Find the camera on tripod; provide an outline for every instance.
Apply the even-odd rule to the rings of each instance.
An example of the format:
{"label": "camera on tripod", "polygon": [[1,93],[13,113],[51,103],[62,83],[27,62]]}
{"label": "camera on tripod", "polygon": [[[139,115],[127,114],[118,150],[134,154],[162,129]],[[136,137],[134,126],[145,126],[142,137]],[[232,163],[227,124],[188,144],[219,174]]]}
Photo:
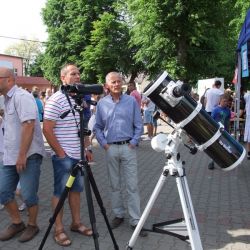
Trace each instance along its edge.
{"label": "camera on tripod", "polygon": [[80,94],[81,95],[85,95],[94,94],[98,95],[103,93],[103,86],[99,84],[89,84],[77,83],[73,83],[75,84],[64,85],[63,84],[61,88],[63,92],[72,93]]}
{"label": "camera on tripod", "polygon": [[[65,95],[68,101],[71,109],[63,113],[59,118],[64,119],[71,111],[75,117],[75,114],[74,109],[78,111],[82,109],[86,108],[86,105],[94,105],[98,104],[94,101],[90,100],[84,100],[84,96],[94,94],[98,95],[103,93],[103,89],[102,85],[97,84],[93,84],[73,83],[75,84],[62,85],[61,88],[62,91]],[[89,128],[83,127],[82,131],[84,136],[89,136],[91,133],[91,131],[87,129]],[[76,104],[73,108],[73,106],[70,100],[70,97],[74,99]],[[80,131],[78,131],[78,135],[80,138]]]}

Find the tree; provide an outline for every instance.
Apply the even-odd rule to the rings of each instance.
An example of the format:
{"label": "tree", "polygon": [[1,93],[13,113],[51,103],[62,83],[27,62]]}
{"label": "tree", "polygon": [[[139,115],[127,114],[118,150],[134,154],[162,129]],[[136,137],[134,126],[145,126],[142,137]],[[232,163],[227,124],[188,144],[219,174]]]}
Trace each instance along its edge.
{"label": "tree", "polygon": [[[227,73],[228,69],[234,60],[234,55],[232,57],[234,41],[230,38],[227,30],[231,16],[231,12],[228,9],[230,5],[231,9],[234,1],[215,1],[212,5],[209,1],[203,0],[160,0],[127,0],[129,12],[133,23],[131,31],[131,43],[139,48],[135,57],[137,61],[143,63],[151,76],[158,74],[162,70],[166,69],[178,78],[188,81],[189,80],[196,82],[197,78],[220,76]],[[228,52],[231,56],[231,60],[229,60]]]}
{"label": "tree", "polygon": [[118,70],[131,77],[131,81],[141,72],[150,76],[154,77],[163,70],[167,70],[174,78],[195,83],[200,78],[224,77],[226,82],[231,82],[234,70],[235,60],[235,49],[242,17],[235,14],[246,9],[247,5],[244,0],[219,0],[212,3],[206,0],[127,0],[123,1],[105,0],[96,1],[84,0],[48,0],[42,13],[49,35],[42,65],[46,78],[59,85],[59,70],[62,65],[68,62],[74,62],[79,66],[82,73],[83,80],[90,82],[103,82],[105,74],[111,70]]}
{"label": "tree", "polygon": [[73,62],[80,66],[84,60],[81,54],[84,50],[86,46],[90,44],[90,37],[93,26],[93,22],[99,18],[99,15],[106,11],[108,12],[112,12],[112,0],[95,1],[95,2],[87,0],[63,0],[59,1],[55,0],[48,0],[46,6],[42,12],[44,22],[47,26],[47,30],[49,34],[48,40],[43,62],[43,66],[46,78],[47,78],[56,84],[60,83],[58,75],[60,67],[66,63]]}
{"label": "tree", "polygon": [[37,55],[34,62],[30,65],[28,74],[31,76],[43,77],[44,75],[43,68],[42,70],[42,65],[44,58],[44,54],[40,53],[42,54]]}
{"label": "tree", "polygon": [[36,42],[37,39],[30,40],[26,40],[24,37],[23,40],[17,43],[10,45],[5,51],[5,53],[10,55],[22,57],[24,60],[24,74],[27,75],[29,74],[30,67],[32,63],[34,63],[36,57],[42,52],[43,44],[39,42]]}
{"label": "tree", "polygon": [[105,76],[108,72],[113,71],[118,71],[122,72],[125,76],[130,76],[130,81],[134,81],[138,74],[142,69],[140,63],[136,63],[133,58],[134,54],[134,49],[129,47],[129,40],[130,38],[129,33],[128,24],[122,20],[120,20],[116,14],[112,14],[105,12],[100,16],[100,20],[93,22],[93,29],[91,33],[90,44],[85,49],[82,54],[84,59],[82,63],[84,70],[84,77],[87,79],[95,79],[100,82],[104,82]]}

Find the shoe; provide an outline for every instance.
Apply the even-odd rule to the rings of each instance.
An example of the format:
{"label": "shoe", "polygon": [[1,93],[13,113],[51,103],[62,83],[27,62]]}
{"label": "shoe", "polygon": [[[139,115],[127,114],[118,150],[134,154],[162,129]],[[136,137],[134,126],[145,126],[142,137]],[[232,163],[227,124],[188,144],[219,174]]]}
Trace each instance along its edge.
{"label": "shoe", "polygon": [[26,242],[34,238],[34,237],[39,231],[39,230],[38,226],[28,225],[27,226],[21,235],[18,240],[20,241],[18,242]]}
{"label": "shoe", "polygon": [[5,230],[0,233],[0,239],[1,241],[5,241],[10,239],[12,238],[20,232],[24,230],[25,228],[25,226],[23,222],[22,222],[18,224],[14,224],[14,223],[8,226]]}
{"label": "shoe", "polygon": [[53,237],[55,241],[58,245],[66,247],[67,246],[71,245],[71,241],[68,236],[65,232],[64,229],[60,229],[62,230],[56,231],[54,233],[54,237]]}
{"label": "shoe", "polygon": [[[148,235],[149,234],[145,231],[146,230],[142,228],[139,234],[140,237],[147,237]],[[135,229],[137,225],[130,225],[131,229],[135,230]]]}
{"label": "shoe", "polygon": [[2,204],[0,204],[0,210],[3,210],[5,206]]}
{"label": "shoe", "polygon": [[142,140],[144,141],[150,141],[151,139],[151,137],[147,137]]}
{"label": "shoe", "polygon": [[18,209],[20,212],[25,210],[26,206],[27,207],[25,203],[23,202],[19,207]]}
{"label": "shoe", "polygon": [[73,225],[73,223],[70,228],[71,231],[76,232],[85,236],[92,236],[93,234],[93,232],[91,228],[88,228],[81,223],[77,224]]}
{"label": "shoe", "polygon": [[213,170],[214,168],[214,162],[210,162],[208,165],[208,169]]}
{"label": "shoe", "polygon": [[124,218],[115,217],[111,222],[110,227],[111,225],[111,229],[114,229],[118,227],[124,222]]}

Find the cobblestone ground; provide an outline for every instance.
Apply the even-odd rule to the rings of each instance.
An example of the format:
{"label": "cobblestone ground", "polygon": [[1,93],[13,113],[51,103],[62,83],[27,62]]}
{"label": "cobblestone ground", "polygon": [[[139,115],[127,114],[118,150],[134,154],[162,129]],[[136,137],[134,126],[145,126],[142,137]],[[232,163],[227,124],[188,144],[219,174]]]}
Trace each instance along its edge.
{"label": "cobblestone ground", "polygon": [[[189,187],[197,220],[203,248],[209,250],[215,249],[240,250],[250,249],[250,218],[249,214],[250,208],[250,161],[245,160],[241,165],[234,170],[225,173],[219,169],[208,170],[207,165],[210,160],[203,152],[198,152],[195,156],[191,155],[185,147],[181,146],[180,150],[182,159],[186,162],[185,167]],[[51,161],[49,155],[43,162],[39,193],[40,201],[40,208],[38,222],[41,231],[32,241],[20,244],[16,238],[0,243],[0,250],[26,249],[38,249],[38,248],[49,224],[49,219],[52,215],[51,204],[51,198],[53,182]],[[153,151],[148,141],[143,141],[138,148],[139,178],[142,211],[144,209],[165,165],[165,154]],[[168,176],[166,181],[145,223],[145,228],[151,228],[152,224],[183,217],[182,210],[176,184],[174,177]],[[139,237],[134,244],[133,250],[173,250],[192,249],[188,243],[166,234],[149,233],[148,237],[144,238]],[[108,183],[103,149],[96,145],[94,149],[95,163],[91,167],[109,219],[112,218]],[[92,250],[96,249],[92,237],[85,237],[69,231],[70,219],[70,213],[67,202],[65,202],[64,224],[67,232],[72,240],[72,245],[66,249],[79,249]],[[93,198],[98,232],[99,236],[98,240],[100,250],[110,250],[114,248],[102,214],[94,196]],[[128,214],[123,224],[113,232],[120,249],[126,249],[126,245],[132,235],[132,231],[129,227]],[[86,224],[90,225],[85,192],[82,197],[81,212],[83,220]],[[53,228],[43,248],[51,250],[64,249],[56,244],[52,238]],[[9,219],[4,209],[0,213],[0,231],[9,223]],[[22,214],[23,221],[27,221],[27,214],[25,210]]]}

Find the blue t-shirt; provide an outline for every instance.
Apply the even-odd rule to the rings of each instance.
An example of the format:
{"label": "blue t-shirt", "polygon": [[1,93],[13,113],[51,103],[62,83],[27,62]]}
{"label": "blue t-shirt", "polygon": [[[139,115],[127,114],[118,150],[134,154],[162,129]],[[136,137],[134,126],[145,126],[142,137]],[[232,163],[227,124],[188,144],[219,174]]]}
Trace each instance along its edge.
{"label": "blue t-shirt", "polygon": [[[84,120],[90,121],[89,120],[91,116],[90,104],[87,103],[88,107],[86,108],[84,108],[83,112],[84,116]],[[86,102],[91,101],[91,95],[84,95],[84,97],[83,97]]]}
{"label": "blue t-shirt", "polygon": [[43,122],[43,114],[44,110],[43,112],[43,106],[42,101],[38,98],[36,96],[35,100],[37,105],[38,111],[38,115],[40,123],[42,120]]}
{"label": "blue t-shirt", "polygon": [[218,105],[218,106],[215,107],[212,111],[211,115],[214,120],[218,122],[221,122],[224,126],[226,131],[229,131],[229,126],[230,122],[231,112],[229,108],[227,107],[222,107]]}

